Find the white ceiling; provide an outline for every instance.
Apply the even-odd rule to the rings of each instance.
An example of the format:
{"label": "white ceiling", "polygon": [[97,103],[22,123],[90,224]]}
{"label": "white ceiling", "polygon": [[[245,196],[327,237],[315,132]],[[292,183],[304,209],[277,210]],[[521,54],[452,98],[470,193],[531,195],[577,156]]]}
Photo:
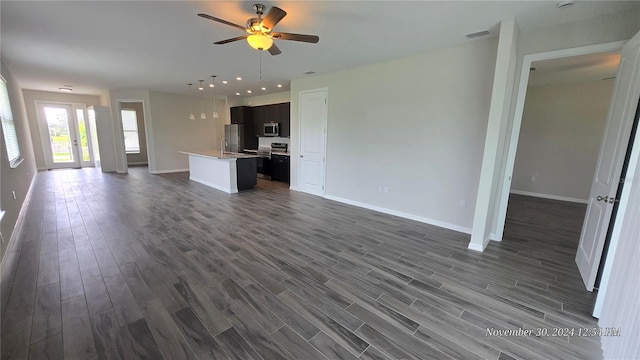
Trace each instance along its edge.
{"label": "white ceiling", "polygon": [[[516,15],[523,30],[584,19],[621,11],[638,6],[640,2],[581,1],[571,8],[559,10],[555,1],[302,1],[263,2],[267,7],[278,6],[289,13],[276,27],[276,31],[316,34],[321,38],[317,45],[280,40],[276,42],[283,54],[277,56],[251,49],[244,41],[214,46],[212,42],[241,35],[241,30],[197,17],[197,13],[203,12],[242,25],[253,15],[252,1],[211,1],[207,2],[163,1],[3,1],[1,5],[1,58],[24,88],[53,91],[64,85],[72,85],[75,93],[96,94],[115,88],[131,88],[186,93],[188,83],[203,79],[208,82],[212,74],[217,74],[215,94],[226,95],[253,90],[252,95],[287,90],[290,80],[306,76],[304,72],[326,73],[411,55],[467,42],[463,34],[486,29],[494,29],[501,19]],[[258,81],[261,56],[263,81]],[[221,80],[229,80],[229,85],[222,85]],[[275,88],[277,83],[282,83],[284,88]],[[241,75],[242,81],[234,80]]]}

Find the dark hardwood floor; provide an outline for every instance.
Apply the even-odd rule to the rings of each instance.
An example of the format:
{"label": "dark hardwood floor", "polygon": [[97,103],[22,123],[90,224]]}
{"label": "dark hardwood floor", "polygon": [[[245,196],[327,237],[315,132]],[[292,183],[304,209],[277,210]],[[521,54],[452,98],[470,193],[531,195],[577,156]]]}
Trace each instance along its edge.
{"label": "dark hardwood floor", "polygon": [[[469,235],[357,208],[290,190],[283,184],[260,181],[257,189],[231,195],[188,181],[188,174],[149,175],[144,168],[131,168],[129,175],[103,174],[94,169],[41,172],[37,177],[21,236],[5,256],[1,286],[2,312],[1,359],[400,359],[601,359],[599,339],[553,333],[558,328],[576,329],[598,325],[590,314],[595,295],[584,290],[573,259],[585,206],[516,196],[511,199],[504,242],[490,244],[483,254],[467,250]],[[545,330],[549,336],[497,334],[501,330]]]}

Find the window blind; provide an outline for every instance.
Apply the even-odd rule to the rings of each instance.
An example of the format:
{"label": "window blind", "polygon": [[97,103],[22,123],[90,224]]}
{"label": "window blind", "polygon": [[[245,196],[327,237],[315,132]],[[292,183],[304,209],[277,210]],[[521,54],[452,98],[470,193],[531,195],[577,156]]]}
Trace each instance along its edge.
{"label": "window blind", "polygon": [[8,94],[8,92],[5,79],[0,76],[0,118],[6,147],[7,155],[9,163],[12,167],[18,163],[20,159],[20,151],[10,104]]}

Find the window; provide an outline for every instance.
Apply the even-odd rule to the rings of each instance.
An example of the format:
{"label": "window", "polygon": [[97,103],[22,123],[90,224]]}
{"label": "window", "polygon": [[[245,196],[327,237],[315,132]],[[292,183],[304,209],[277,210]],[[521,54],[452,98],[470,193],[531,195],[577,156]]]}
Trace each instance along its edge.
{"label": "window", "polygon": [[18,140],[15,129],[15,126],[13,118],[7,90],[6,81],[0,75],[0,116],[9,164],[13,168],[17,167],[21,162],[20,152]]}
{"label": "window", "polygon": [[137,114],[135,110],[122,109],[121,111],[125,146],[125,150],[127,154],[136,154],[140,153],[140,149],[138,133],[137,120]]}

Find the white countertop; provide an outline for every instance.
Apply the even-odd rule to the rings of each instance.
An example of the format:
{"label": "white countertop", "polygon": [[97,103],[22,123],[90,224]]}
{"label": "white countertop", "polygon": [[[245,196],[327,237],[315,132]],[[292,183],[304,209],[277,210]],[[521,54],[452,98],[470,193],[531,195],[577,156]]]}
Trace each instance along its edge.
{"label": "white countertop", "polygon": [[256,158],[258,155],[226,152],[223,154],[218,150],[197,150],[193,151],[180,151],[180,153],[215,159],[224,160],[229,160],[241,158]]}

